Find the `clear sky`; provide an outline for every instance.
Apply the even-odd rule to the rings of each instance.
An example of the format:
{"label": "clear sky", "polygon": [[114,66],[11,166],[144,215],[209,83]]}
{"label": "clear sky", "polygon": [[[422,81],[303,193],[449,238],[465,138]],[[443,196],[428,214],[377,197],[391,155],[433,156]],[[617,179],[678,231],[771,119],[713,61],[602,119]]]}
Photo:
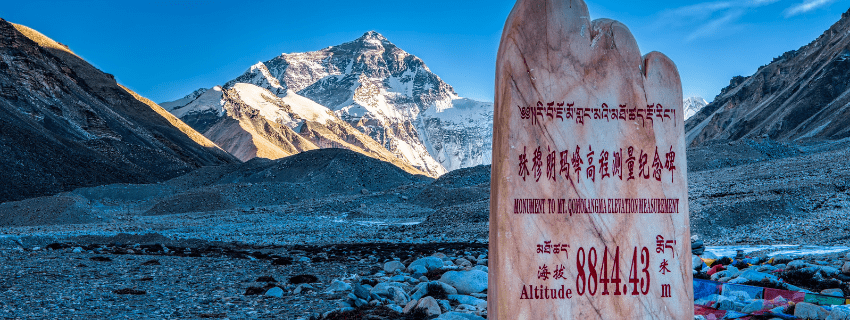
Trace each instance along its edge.
{"label": "clear sky", "polygon": [[[459,95],[479,100],[493,101],[495,59],[504,22],[514,4],[513,0],[343,1],[84,1],[4,1],[0,9],[0,18],[29,26],[66,45],[101,70],[115,75],[119,82],[157,102],[175,100],[198,88],[219,85],[238,76],[254,63],[268,60],[281,53],[313,51],[355,39],[370,30],[378,31],[401,48],[423,59],[430,69],[454,87]],[[711,101],[734,75],[750,75],[777,56],[811,42],[837,21],[848,8],[848,0],[801,0],[655,1],[588,0],[591,18],[611,18],[624,22],[635,35],[642,52],[660,51],[670,56],[680,69],[685,97],[701,96]]]}

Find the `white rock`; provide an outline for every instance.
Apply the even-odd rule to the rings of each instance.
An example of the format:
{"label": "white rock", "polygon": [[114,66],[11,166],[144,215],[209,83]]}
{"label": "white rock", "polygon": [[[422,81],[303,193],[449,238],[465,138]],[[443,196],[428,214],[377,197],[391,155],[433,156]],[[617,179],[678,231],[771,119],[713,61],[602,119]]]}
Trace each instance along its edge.
{"label": "white rock", "polygon": [[820,292],[821,294],[839,297],[844,297],[843,290],[835,288],[832,289],[825,289]]}
{"label": "white rock", "polygon": [[466,294],[482,292],[488,288],[488,273],[478,270],[472,270],[470,271],[450,271],[443,274],[439,281],[448,284],[457,289],[458,293]]}
{"label": "white rock", "polygon": [[479,308],[487,308],[487,301],[467,295],[456,295],[452,294],[448,295],[448,299],[454,301],[458,302],[460,304],[464,304],[478,307]]}
{"label": "white rock", "polygon": [[[441,309],[437,301],[432,297],[429,296],[421,298],[412,308],[405,307],[405,313],[408,313],[414,309],[420,308],[424,309],[427,316],[441,315],[442,313]],[[412,306],[409,303],[408,306]]]}
{"label": "white rock", "polygon": [[265,293],[266,296],[270,296],[277,297],[279,298],[283,296],[283,291],[281,288],[277,287],[274,287],[270,289]]}
{"label": "white rock", "polygon": [[383,268],[385,272],[390,273],[396,272],[400,270],[404,270],[405,268],[404,264],[398,261],[393,260],[386,263],[385,263]]}
{"label": "white rock", "polygon": [[421,265],[417,265],[413,266],[409,266],[407,269],[410,273],[415,275],[417,274],[424,275],[428,270],[425,266]]}
{"label": "white rock", "polygon": [[841,305],[839,306],[834,306],[825,320],[850,320],[850,306],[846,305]]}
{"label": "white rock", "polygon": [[370,294],[388,298],[392,297],[389,291],[389,287],[405,288],[405,285],[400,283],[394,282],[383,282],[376,284],[376,286],[370,290]]}
{"label": "white rock", "polygon": [[803,302],[799,302],[795,306],[794,316],[798,318],[807,319],[820,319],[822,320],[827,318],[829,314],[825,309],[819,306],[809,303]]}
{"label": "white rock", "polygon": [[414,261],[407,267],[408,271],[410,272],[414,266],[422,266],[426,268],[426,270],[431,270],[439,268],[444,265],[443,260],[439,257],[424,257],[426,258],[421,258]]}
{"label": "white rock", "polygon": [[398,305],[406,305],[411,299],[403,290],[397,287],[388,287],[388,291],[392,300],[392,301]]}
{"label": "white rock", "polygon": [[846,275],[850,275],[850,261],[846,262],[845,262],[841,268],[841,272]]}
{"label": "white rock", "polygon": [[338,280],[334,280],[329,286],[326,290],[326,292],[330,292],[330,293],[334,292],[347,291],[352,289],[351,285],[342,281]]}

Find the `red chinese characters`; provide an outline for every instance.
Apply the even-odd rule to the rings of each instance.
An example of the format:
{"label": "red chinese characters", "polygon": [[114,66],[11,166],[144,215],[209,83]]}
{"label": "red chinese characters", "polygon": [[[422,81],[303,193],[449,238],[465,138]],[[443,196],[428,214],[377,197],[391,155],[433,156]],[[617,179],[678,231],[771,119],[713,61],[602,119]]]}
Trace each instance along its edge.
{"label": "red chinese characters", "polygon": [[559,176],[564,179],[578,183],[584,180],[593,183],[611,178],[622,181],[639,180],[654,180],[661,183],[664,174],[669,174],[672,184],[674,172],[677,168],[675,164],[675,153],[671,146],[665,155],[663,163],[657,146],[652,153],[645,150],[629,146],[625,148],[618,148],[611,151],[603,149],[597,152],[592,145],[588,145],[585,152],[582,147],[577,145],[574,151],[553,149],[551,145],[546,147],[545,151],[541,146],[533,147],[531,163],[529,169],[528,146],[524,146],[517,158],[518,175],[525,181],[527,176],[531,176],[535,182],[539,182],[545,170],[545,180],[557,181]]}

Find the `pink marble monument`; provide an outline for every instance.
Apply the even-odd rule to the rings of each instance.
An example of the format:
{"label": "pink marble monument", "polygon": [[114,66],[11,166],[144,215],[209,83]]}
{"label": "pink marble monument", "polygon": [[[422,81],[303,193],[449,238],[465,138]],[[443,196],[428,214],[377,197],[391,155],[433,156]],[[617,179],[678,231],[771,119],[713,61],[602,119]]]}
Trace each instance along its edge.
{"label": "pink marble monument", "polygon": [[675,63],[657,51],[641,56],[635,39],[625,25],[609,19],[590,20],[587,7],[582,0],[518,0],[506,22],[498,54],[496,71],[490,226],[490,265],[488,312],[490,319],[693,319],[693,301],[687,185],[681,82]]}

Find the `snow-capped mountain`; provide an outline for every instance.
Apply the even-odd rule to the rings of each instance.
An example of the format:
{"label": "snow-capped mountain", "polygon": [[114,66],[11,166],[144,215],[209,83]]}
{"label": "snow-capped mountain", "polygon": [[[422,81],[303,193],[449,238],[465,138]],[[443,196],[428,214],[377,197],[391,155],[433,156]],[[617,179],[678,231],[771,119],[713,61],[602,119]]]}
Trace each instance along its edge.
{"label": "snow-capped mountain", "polygon": [[709,103],[701,97],[696,96],[684,99],[683,104],[683,108],[685,112],[684,115],[684,119],[686,120],[698,112]]}
{"label": "snow-capped mountain", "polygon": [[291,91],[283,91],[279,96],[264,88],[248,83],[235,82],[228,89],[217,86],[205,91],[194,99],[181,98],[191,101],[182,106],[175,104],[168,104],[172,113],[213,141],[217,141],[222,148],[243,161],[258,157],[275,159],[318,148],[343,148],[356,151],[394,164],[409,172],[423,175],[423,172],[402,161],[369,137],[339,118],[327,108],[318,104]]}
{"label": "snow-capped mountain", "polygon": [[[339,119],[371,138],[401,161],[434,176],[459,168],[490,163],[493,112],[492,103],[476,101],[459,97],[453,88],[429,70],[422,60],[397,47],[377,32],[371,31],[353,41],[312,52],[283,54],[270,60],[253,65],[243,74],[222,86],[225,91],[247,84],[259,88],[271,99],[304,99],[294,105],[310,102],[332,112],[335,119]],[[171,103],[162,103],[176,115],[200,131],[205,133],[206,115],[212,112],[208,104],[185,103],[182,99]],[[267,117],[271,122],[290,121],[283,118]],[[258,91],[237,90],[247,95],[258,94]],[[229,150],[220,141],[210,138]],[[183,99],[193,100],[191,95]],[[194,100],[203,98],[203,93]]]}

